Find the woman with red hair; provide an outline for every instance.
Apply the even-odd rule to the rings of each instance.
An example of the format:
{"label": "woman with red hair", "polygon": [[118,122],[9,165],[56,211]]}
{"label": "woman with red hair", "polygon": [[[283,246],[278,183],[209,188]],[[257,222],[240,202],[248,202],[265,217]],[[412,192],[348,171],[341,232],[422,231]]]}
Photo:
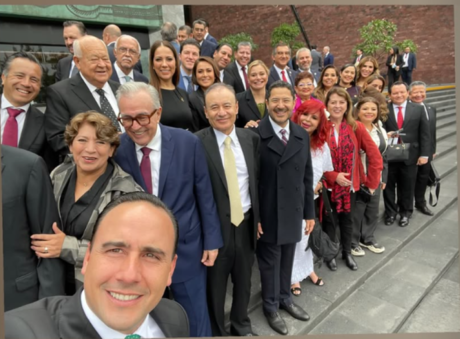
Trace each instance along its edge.
{"label": "woman with red hair", "polygon": [[[327,137],[327,121],[324,104],[317,100],[307,100],[302,103],[294,113],[291,120],[305,129],[310,134],[310,142],[313,172],[313,187],[315,195],[315,202],[319,195],[319,192],[322,188],[321,179],[324,172],[333,170],[330,150],[326,141]],[[315,274],[313,264],[313,255],[311,249],[305,250],[307,246],[309,235],[304,234],[301,241],[296,245],[295,256],[291,280],[291,291],[293,295],[297,296],[301,294],[300,282],[309,276],[311,281],[318,286],[322,286],[325,283]],[[316,204],[317,216],[319,209],[318,203]]]}

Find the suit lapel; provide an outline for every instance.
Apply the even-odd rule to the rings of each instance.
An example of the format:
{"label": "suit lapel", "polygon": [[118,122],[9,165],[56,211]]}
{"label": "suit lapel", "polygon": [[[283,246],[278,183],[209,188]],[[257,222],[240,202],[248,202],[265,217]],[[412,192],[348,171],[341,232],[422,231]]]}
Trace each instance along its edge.
{"label": "suit lapel", "polygon": [[297,133],[293,127],[293,123],[291,122],[289,123],[290,127],[290,133],[289,140],[286,146],[285,145],[285,150],[279,163],[279,165],[280,165],[288,160],[301,150],[303,147],[302,137],[298,135],[297,134]]}
{"label": "suit lapel", "polygon": [[259,127],[258,127],[261,138],[265,139],[272,138],[270,139],[272,140],[268,141],[267,147],[269,148],[279,155],[282,156],[286,148],[283,144],[281,140],[275,135],[275,131],[274,131],[268,118],[263,120],[259,123]]}
{"label": "suit lapel", "polygon": [[398,130],[398,127],[397,122],[395,117],[395,113],[393,108],[393,104],[391,103],[390,102],[389,107],[388,122],[394,125],[389,127],[394,129],[392,130]]}
{"label": "suit lapel", "polygon": [[256,117],[255,121],[261,119],[261,116],[258,108],[254,98],[251,91],[247,91],[245,95],[247,102],[247,103],[249,107]]}
{"label": "suit lapel", "polygon": [[71,55],[67,57],[67,59],[63,64],[64,66],[62,71],[63,73],[63,78],[61,79],[66,79],[70,77],[70,73],[73,57],[72,55]]}
{"label": "suit lapel", "polygon": [[295,82],[294,72],[292,70],[288,69],[287,72],[290,78],[291,84],[291,86],[294,86]]}
{"label": "suit lapel", "polygon": [[80,73],[79,72],[78,74],[71,78],[70,83],[72,86],[72,90],[80,99],[83,102],[87,105],[90,110],[95,110],[99,112],[101,111],[101,110],[98,104],[86,85],[81,77]]}
{"label": "suit lapel", "polygon": [[161,161],[159,178],[159,182],[158,197],[161,199],[163,195],[163,192],[166,180],[173,157],[175,145],[174,141],[172,138],[170,133],[166,127],[160,124],[157,126],[161,126],[161,134],[162,139],[161,146]]}
{"label": "suit lapel", "polygon": [[135,181],[147,192],[146,185],[140,170],[139,162],[136,155],[136,150],[135,143],[126,134],[122,137],[126,140],[126,144],[123,147],[125,151],[124,154],[126,156],[125,163],[127,163],[130,168],[130,171],[125,171],[131,173]]}
{"label": "suit lapel", "polygon": [[24,125],[19,142],[18,147],[22,149],[28,150],[37,137],[37,136],[43,127],[44,117],[42,113],[38,112],[34,112],[32,106],[30,106],[26,114]]}
{"label": "suit lapel", "polygon": [[226,190],[228,190],[226,178],[221,156],[217,142],[217,139],[213,130],[212,127],[208,127],[207,133],[203,141],[203,144],[206,151],[209,154],[213,164]]}
{"label": "suit lapel", "polygon": [[[244,156],[249,176],[249,181],[251,182],[255,179],[252,175],[253,172],[254,174],[254,166],[255,166],[254,162],[253,145],[251,139],[246,136],[248,135],[237,128],[236,131],[237,136],[241,146]],[[251,197],[253,194],[253,192],[251,192]]]}
{"label": "suit lapel", "polygon": [[239,73],[238,66],[236,63],[236,61],[234,61],[232,65],[231,70],[233,73],[235,80],[235,81],[239,82],[239,83],[244,90],[245,87],[243,81]]}
{"label": "suit lapel", "polygon": [[281,80],[278,74],[278,73],[274,67],[272,67],[270,71],[270,76],[273,80],[273,82],[280,80]]}
{"label": "suit lapel", "polygon": [[[406,109],[404,117],[403,125],[403,129],[405,129],[406,130],[410,123],[409,122],[413,116],[413,107],[411,103],[407,102]],[[404,132],[403,130],[402,134]]]}

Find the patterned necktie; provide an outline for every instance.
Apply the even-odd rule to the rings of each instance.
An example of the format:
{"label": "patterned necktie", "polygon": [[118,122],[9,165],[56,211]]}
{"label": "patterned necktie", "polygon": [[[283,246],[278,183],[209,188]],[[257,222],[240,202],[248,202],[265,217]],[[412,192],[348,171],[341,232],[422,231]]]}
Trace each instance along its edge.
{"label": "patterned necktie", "polygon": [[6,108],[9,116],[6,122],[3,133],[3,139],[2,144],[14,147],[18,147],[18,124],[16,118],[19,114],[20,114],[25,111],[21,109],[16,109],[10,107]]}
{"label": "patterned necktie", "polygon": [[398,108],[398,112],[397,121],[398,129],[401,129],[403,125],[404,120],[403,117],[402,108],[400,105]]}
{"label": "patterned necktie", "polygon": [[141,336],[137,334],[130,334],[132,335],[128,335],[124,338],[127,339],[137,339],[141,338]]}
{"label": "patterned necktie", "polygon": [[124,76],[126,82],[128,82],[132,81],[131,77],[126,75],[127,76]]}
{"label": "patterned necktie", "polygon": [[242,70],[245,82],[245,87],[247,91],[249,88],[247,73],[246,72],[245,67],[241,67],[241,71]]}
{"label": "patterned necktie", "polygon": [[119,132],[121,132],[121,129],[119,125],[115,114],[112,107],[109,102],[104,93],[104,89],[96,89],[96,91],[100,96],[100,104],[103,115],[104,114],[111,119],[112,122]]}
{"label": "patterned necktie", "polygon": [[141,150],[143,154],[142,160],[140,165],[141,173],[147,188],[147,192],[153,195],[152,190],[153,192],[152,185],[151,164],[149,156],[151,149],[150,149],[146,147],[142,147]]}
{"label": "patterned necktie", "polygon": [[188,80],[187,91],[189,94],[193,93],[194,87],[193,89],[192,76],[184,75],[184,77]]}
{"label": "patterned necktie", "polygon": [[286,137],[286,131],[285,129],[281,129],[280,132],[282,136],[281,140],[285,146],[287,145],[288,141],[288,139]]}
{"label": "patterned necktie", "polygon": [[231,219],[231,223],[237,227],[240,225],[244,218],[238,181],[236,163],[235,159],[234,154],[231,148],[231,139],[228,135],[224,142],[224,167],[230,201]]}
{"label": "patterned necktie", "polygon": [[282,76],[282,80],[287,83],[288,83],[288,81],[285,75],[285,71],[283,69],[281,72]]}

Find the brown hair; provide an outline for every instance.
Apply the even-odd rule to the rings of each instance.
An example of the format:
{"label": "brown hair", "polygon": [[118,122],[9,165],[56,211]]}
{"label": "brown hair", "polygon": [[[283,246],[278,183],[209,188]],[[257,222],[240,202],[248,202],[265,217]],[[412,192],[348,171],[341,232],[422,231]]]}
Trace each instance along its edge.
{"label": "brown hair", "polygon": [[314,78],[312,74],[311,73],[307,71],[303,71],[303,72],[298,73],[295,79],[295,87],[296,85],[297,87],[301,80],[305,79],[309,79],[313,82],[314,82]]}
{"label": "brown hair", "polygon": [[353,116],[353,105],[350,96],[345,89],[341,87],[335,86],[328,91],[325,101],[325,102],[326,109],[330,100],[331,95],[335,94],[343,98],[347,101],[347,109],[344,114],[344,116],[346,120],[348,125],[352,126],[354,132],[357,128],[357,125],[355,120]]}
{"label": "brown hair", "polygon": [[369,76],[376,74],[376,75],[380,75],[379,68],[379,64],[377,60],[374,57],[370,56],[364,56],[360,61],[357,67],[357,71],[358,73],[356,79],[357,84],[361,79],[361,69],[367,61],[368,62],[372,62],[373,66],[374,66],[374,70],[372,74]]}
{"label": "brown hair", "polygon": [[362,105],[369,102],[374,103],[377,107],[377,116],[373,122],[372,123],[376,125],[381,118],[381,106],[378,100],[375,98],[371,96],[366,96],[361,98],[360,98],[354,110],[353,114],[355,119],[359,121],[358,114]]}
{"label": "brown hair", "polygon": [[371,97],[375,99],[378,103],[379,104],[380,116],[381,114],[380,119],[384,122],[387,120],[389,111],[387,106],[387,102],[385,97],[382,93],[372,86],[368,86],[367,88],[360,93],[359,99],[361,99],[365,97]]}
{"label": "brown hair", "polygon": [[366,89],[373,81],[378,80],[382,81],[382,93],[386,85],[386,82],[384,77],[378,74],[373,74],[366,79],[365,84]]}
{"label": "brown hair", "polygon": [[96,129],[96,137],[100,140],[108,143],[115,148],[114,153],[120,144],[119,134],[117,129],[114,125],[110,118],[98,112],[94,111],[89,111],[82,113],[80,113],[73,117],[69,124],[66,127],[64,134],[64,139],[67,145],[67,146],[71,146],[79,131],[82,125],[88,124]]}
{"label": "brown hair", "polygon": [[154,62],[153,61],[155,54],[156,50],[160,47],[165,47],[170,49],[173,54],[175,61],[176,65],[175,72],[173,75],[172,80],[174,86],[177,87],[180,79],[180,67],[178,55],[176,50],[170,42],[158,40],[151,46],[149,54],[149,63],[150,83],[159,93],[161,98],[160,80],[153,67]]}
{"label": "brown hair", "polygon": [[196,73],[198,65],[201,62],[205,62],[209,64],[210,64],[213,69],[214,77],[214,83],[218,83],[221,82],[220,79],[220,72],[216,63],[212,58],[205,56],[200,56],[196,61],[193,67],[192,74],[192,83],[196,85],[199,85],[197,81]]}
{"label": "brown hair", "polygon": [[263,67],[268,77],[269,73],[269,70],[265,63],[261,60],[253,60],[248,66],[248,77],[251,70],[252,68],[256,66],[262,66],[262,69]]}
{"label": "brown hair", "polygon": [[318,86],[315,89],[313,93],[316,98],[323,102],[327,105],[325,102],[326,98],[325,97],[325,89],[323,83],[324,73],[325,75],[326,70],[330,69],[331,68],[335,71],[337,79],[337,84],[339,80],[339,73],[337,69],[332,65],[326,65],[328,66],[324,67],[321,73],[320,78],[318,82]]}

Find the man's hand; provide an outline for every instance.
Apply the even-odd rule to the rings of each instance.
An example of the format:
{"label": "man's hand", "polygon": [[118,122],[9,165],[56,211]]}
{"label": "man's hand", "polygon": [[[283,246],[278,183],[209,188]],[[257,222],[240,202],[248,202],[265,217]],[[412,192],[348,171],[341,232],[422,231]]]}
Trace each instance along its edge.
{"label": "man's hand", "polygon": [[260,235],[263,235],[263,231],[261,225],[261,223],[258,223],[257,239],[258,239],[262,236]]}
{"label": "man's hand", "polygon": [[218,254],[218,249],[214,249],[216,250],[204,250],[201,262],[206,266],[208,267],[212,267],[213,266]]}
{"label": "man's hand", "polygon": [[257,128],[260,121],[260,120],[255,121],[253,120],[252,120],[248,122],[247,123],[244,128]]}
{"label": "man's hand", "polygon": [[315,225],[315,220],[313,219],[309,219],[311,220],[305,220],[306,224],[305,233],[305,235],[309,235],[313,230]]}
{"label": "man's hand", "polygon": [[423,165],[427,163],[428,162],[428,158],[423,157],[419,157],[417,163],[417,165]]}

